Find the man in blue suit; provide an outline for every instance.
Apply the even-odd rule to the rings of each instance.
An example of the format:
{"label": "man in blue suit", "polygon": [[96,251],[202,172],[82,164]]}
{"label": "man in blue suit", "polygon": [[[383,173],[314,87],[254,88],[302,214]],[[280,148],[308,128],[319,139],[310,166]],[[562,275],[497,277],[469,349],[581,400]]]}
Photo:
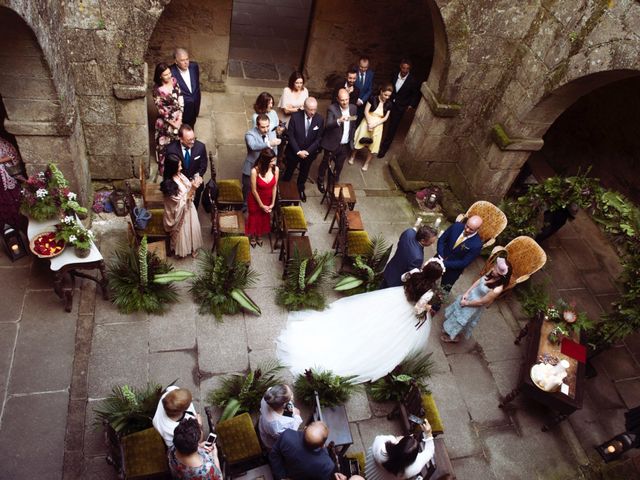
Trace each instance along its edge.
{"label": "man in blue suit", "polygon": [[424,248],[433,244],[437,239],[437,231],[431,227],[426,226],[422,226],[417,229],[415,228],[409,228],[402,233],[399,239],[397,248],[394,255],[386,266],[382,276],[384,277],[381,288],[401,286],[402,284],[401,276],[414,268],[421,269],[424,259]]}
{"label": "man in blue suit", "polygon": [[441,285],[451,287],[457,280],[464,270],[473,260],[479,256],[482,248],[482,241],[477,233],[482,223],[482,218],[476,215],[470,217],[464,222],[457,222],[453,224],[445,230],[438,240],[437,249],[437,254],[444,262],[446,269],[441,281]]}
{"label": "man in blue suit", "polygon": [[366,56],[361,56],[359,60],[358,71],[358,75],[356,81],[355,86],[359,88],[359,96],[357,101],[358,115],[356,123],[359,124],[364,116],[364,111],[365,105],[372,93],[374,75],[374,71],[369,69],[369,58]]}
{"label": "man in blue suit", "polygon": [[196,62],[190,61],[188,51],[182,48],[176,48],[174,54],[175,64],[170,67],[172,75],[177,81],[181,91],[184,101],[184,109],[182,122],[194,127],[199,113],[201,101],[201,94],[199,80],[199,66]]}
{"label": "man in blue suit", "polygon": [[256,119],[256,126],[245,133],[245,142],[247,149],[247,154],[242,169],[242,187],[244,202],[243,209],[246,213],[246,205],[247,197],[251,189],[251,184],[250,180],[251,170],[254,166],[262,150],[268,148],[272,148],[277,155],[277,147],[282,141],[276,137],[276,132],[271,128],[269,117],[265,114],[259,114]]}

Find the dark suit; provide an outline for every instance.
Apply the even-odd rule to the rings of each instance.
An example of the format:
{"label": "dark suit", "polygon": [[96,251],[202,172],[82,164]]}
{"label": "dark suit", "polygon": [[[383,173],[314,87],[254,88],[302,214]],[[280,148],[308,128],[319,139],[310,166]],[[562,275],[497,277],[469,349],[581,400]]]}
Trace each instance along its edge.
{"label": "dark suit", "polygon": [[190,61],[188,68],[190,76],[190,81],[191,85],[187,86],[176,64],[172,65],[170,69],[173,76],[177,81],[181,91],[184,101],[183,123],[187,124],[194,127],[200,110],[201,98],[201,93],[199,79],[199,67],[196,62]]}
{"label": "dark suit", "polygon": [[473,260],[479,256],[482,248],[482,239],[476,234],[470,237],[454,248],[456,241],[464,229],[465,224],[457,221],[444,231],[438,240],[437,245],[437,253],[443,259],[446,269],[441,281],[441,285],[447,285],[452,286],[457,280],[464,270]]}
{"label": "dark suit", "polygon": [[361,80],[361,73],[359,70],[355,85],[360,91],[359,98],[363,104],[358,106],[358,114],[357,124],[359,125],[361,121],[364,116],[364,111],[367,101],[371,95],[373,89],[374,71],[369,69],[365,72],[364,77],[364,81]]}
{"label": "dark suit", "polygon": [[[185,166],[184,152],[180,141],[171,142],[166,149],[166,155],[173,154],[177,155],[181,160],[183,170],[182,173],[192,181],[197,172],[203,180],[207,167],[208,161],[206,147],[204,143],[196,140],[193,146],[190,150],[190,158],[191,158],[189,166]],[[202,192],[204,188],[204,181],[196,191],[194,197],[194,205],[197,209],[199,204]]]}
{"label": "dark suit", "polygon": [[383,273],[384,279],[382,288],[401,286],[402,284],[401,276],[414,268],[421,268],[424,260],[424,246],[416,240],[417,231],[413,228],[409,228],[402,233],[399,239],[395,254],[387,264]]}
{"label": "dark suit", "polygon": [[404,114],[409,106],[416,108],[420,99],[420,86],[418,81],[414,75],[409,73],[400,89],[396,92],[395,85],[398,79],[399,71],[389,80],[394,89],[391,99],[393,103],[389,120],[385,123],[384,138],[381,144],[380,153],[384,154],[389,148],[395,136]]}
{"label": "dark suit", "polygon": [[[346,79],[342,79],[335,85],[332,93],[331,102],[336,104],[338,100],[338,93],[340,89],[345,88],[346,90],[346,83],[347,83]],[[349,95],[349,103],[357,106],[357,101],[360,95],[360,90],[357,86],[357,80],[352,91]]]}
{"label": "dark suit", "polygon": [[[305,111],[300,111],[292,114],[289,122],[287,131],[288,135],[288,145],[286,151],[286,169],[283,178],[284,181],[290,181],[297,166],[300,165],[300,168],[297,180],[297,186],[300,191],[304,191],[306,182],[311,165],[318,153],[322,136],[324,131],[324,121],[321,115],[316,113],[312,118],[308,131],[306,128],[306,122],[307,116]],[[300,158],[296,153],[305,149],[309,154],[305,159]]]}
{"label": "dark suit", "polygon": [[[341,144],[345,126],[343,123],[338,124],[338,120],[342,115],[340,106],[335,102],[328,107],[324,133],[321,143],[321,146],[325,151],[322,162],[319,167],[318,174],[318,182],[323,184],[327,168],[330,154],[335,156],[335,160],[336,181],[338,181],[345,160],[351,152],[351,148],[356,127],[356,121],[349,121],[349,127],[348,142],[345,144]],[[349,104],[349,116],[355,116],[357,112],[357,107],[353,104]]]}
{"label": "dark suit", "polygon": [[336,469],[335,465],[326,448],[311,450],[306,447],[303,442],[304,432],[286,429],[278,438],[269,455],[269,460],[274,478],[276,480],[287,478],[294,480],[331,480]]}

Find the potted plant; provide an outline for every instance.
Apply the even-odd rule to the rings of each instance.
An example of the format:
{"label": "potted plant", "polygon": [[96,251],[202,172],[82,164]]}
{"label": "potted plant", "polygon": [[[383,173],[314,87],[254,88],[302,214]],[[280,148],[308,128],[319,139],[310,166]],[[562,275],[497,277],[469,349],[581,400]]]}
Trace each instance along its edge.
{"label": "potted plant", "polygon": [[225,314],[229,315],[237,313],[242,309],[260,316],[261,311],[257,304],[246,294],[245,289],[255,284],[258,275],[249,265],[236,259],[238,244],[231,247],[225,246],[218,252],[201,251],[198,258],[200,268],[198,273],[192,282],[190,290],[195,302],[200,305],[200,313],[205,314],[209,313],[215,315],[216,320],[220,321]]}
{"label": "potted plant", "polygon": [[423,393],[429,393],[427,386],[427,380],[431,375],[431,371],[433,364],[430,359],[431,353],[424,354],[420,352],[405,359],[388,374],[369,385],[369,391],[373,400],[378,402],[391,401],[402,401],[406,396],[412,384],[416,384]]}
{"label": "potted plant", "polygon": [[113,261],[108,265],[107,275],[110,289],[113,295],[113,302],[122,313],[130,313],[138,311],[144,311],[148,313],[163,313],[167,304],[176,302],[179,297],[172,282],[184,280],[193,276],[193,272],[175,270],[166,260],[162,260],[154,253],[148,251],[146,235],[144,236],[139,247],[132,245],[121,245],[115,252]]}
{"label": "potted plant", "polygon": [[297,377],[294,384],[294,391],[297,398],[307,405],[314,405],[314,393],[318,392],[321,405],[329,407],[344,404],[359,387],[351,381],[356,376],[350,376],[344,377],[333,374],[332,371],[308,369]]}
{"label": "potted plant", "polygon": [[223,409],[223,412],[219,421],[225,420],[244,412],[255,413],[260,411],[260,402],[267,389],[282,382],[278,375],[284,367],[277,362],[260,365],[254,370],[250,370],[247,374],[233,374],[223,377],[221,386],[209,392],[207,399],[209,403]]}
{"label": "potted plant", "polygon": [[56,236],[56,240],[64,240],[66,244],[74,247],[75,253],[79,258],[85,258],[89,255],[94,236],[93,232],[77,221],[75,215],[69,215],[64,217],[61,223],[55,226],[57,231]]}
{"label": "potted plant", "polygon": [[276,303],[283,306],[290,311],[308,309],[323,310],[326,305],[326,299],[322,291],[322,286],[332,269],[334,256],[332,252],[319,253],[315,251],[311,258],[303,258],[295,249],[287,267],[287,273],[283,285],[277,289]]}
{"label": "potted plant", "polygon": [[367,255],[357,255],[354,259],[352,273],[340,276],[334,290],[343,292],[348,295],[356,294],[370,291],[378,289],[382,280],[383,272],[392,250],[392,246],[388,244],[382,236],[375,236],[371,243],[371,252]]}

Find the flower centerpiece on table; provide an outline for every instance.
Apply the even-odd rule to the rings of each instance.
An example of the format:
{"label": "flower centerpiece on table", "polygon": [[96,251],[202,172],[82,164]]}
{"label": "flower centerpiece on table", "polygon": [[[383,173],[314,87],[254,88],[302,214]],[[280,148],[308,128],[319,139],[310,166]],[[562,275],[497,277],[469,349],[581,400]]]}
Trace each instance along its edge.
{"label": "flower centerpiece on table", "polygon": [[84,258],[89,255],[94,236],[93,232],[90,230],[85,228],[83,224],[77,221],[76,216],[67,215],[62,220],[60,224],[56,225],[57,232],[56,237],[57,240],[64,240],[68,245],[72,245],[75,249],[77,257]]}
{"label": "flower centerpiece on table", "polygon": [[571,331],[577,332],[586,331],[593,328],[593,322],[587,316],[585,312],[578,312],[576,308],[576,302],[572,301],[568,303],[562,299],[558,299],[557,303],[548,305],[543,312],[545,321],[551,321],[558,324],[549,335],[549,340],[553,343],[560,343],[562,336],[568,336]]}

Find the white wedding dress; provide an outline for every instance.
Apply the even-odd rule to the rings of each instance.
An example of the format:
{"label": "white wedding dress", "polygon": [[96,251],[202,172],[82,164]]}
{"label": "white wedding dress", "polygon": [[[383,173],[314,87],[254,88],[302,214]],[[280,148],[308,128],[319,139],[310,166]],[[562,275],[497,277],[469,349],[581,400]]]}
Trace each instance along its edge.
{"label": "white wedding dress", "polygon": [[[425,349],[430,332],[431,320],[430,315],[419,328],[413,305],[405,298],[404,287],[400,286],[370,292],[340,299],[332,303],[323,311],[309,310],[289,313],[288,323],[277,340],[277,355],[282,364],[290,368],[294,375],[302,373],[307,369],[331,370],[335,375],[346,376],[356,375],[355,383],[377,380],[391,371],[409,355]],[[429,291],[419,300],[425,303],[431,299],[433,292]]]}

